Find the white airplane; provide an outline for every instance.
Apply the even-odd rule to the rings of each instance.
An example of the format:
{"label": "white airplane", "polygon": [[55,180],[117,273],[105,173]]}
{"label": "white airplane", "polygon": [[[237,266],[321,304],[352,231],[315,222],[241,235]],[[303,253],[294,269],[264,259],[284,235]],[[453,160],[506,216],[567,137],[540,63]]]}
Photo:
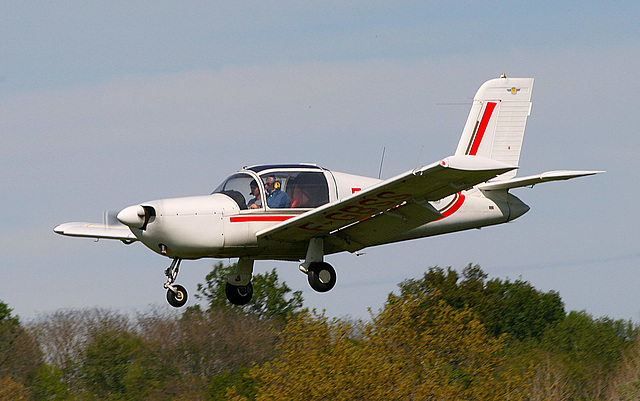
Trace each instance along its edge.
{"label": "white airplane", "polygon": [[489,80],[480,87],[475,96],[455,154],[425,166],[412,169],[387,180],[383,180],[331,171],[313,164],[258,165],[244,168],[224,180],[210,195],[149,201],[125,208],[116,215],[118,221],[99,223],[65,223],[54,228],[55,233],[69,236],[114,239],[129,243],[139,241],[154,252],[173,259],[165,272],[168,303],[175,307],[182,307],[187,301],[187,290],[175,283],[182,259],[217,258],[239,258],[235,272],[227,277],[226,296],[232,304],[243,305],[250,301],[253,291],[251,280],[255,260],[275,260],[298,261],[300,270],[307,275],[310,286],[319,293],[331,290],[336,282],[336,272],[323,256],[345,251],[355,253],[367,247],[505,223],[522,216],[530,208],[510,193],[510,189],[601,173],[601,171],[552,171],[520,178],[515,178],[526,122],[531,110],[532,78],[506,78],[504,74],[501,78]]}

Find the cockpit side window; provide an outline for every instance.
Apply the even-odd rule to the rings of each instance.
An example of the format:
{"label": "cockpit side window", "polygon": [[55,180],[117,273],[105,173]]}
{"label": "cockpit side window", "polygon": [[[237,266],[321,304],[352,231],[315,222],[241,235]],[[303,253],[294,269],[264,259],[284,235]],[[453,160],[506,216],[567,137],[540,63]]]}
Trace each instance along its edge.
{"label": "cockpit side window", "polygon": [[270,171],[260,176],[263,182],[267,193],[267,205],[271,208],[314,208],[329,202],[329,191],[326,179],[324,173],[316,171],[297,172],[293,171],[279,172]]}
{"label": "cockpit side window", "polygon": [[265,191],[267,206],[272,209],[275,208],[279,209],[284,208],[291,208],[291,202],[287,192],[286,191],[291,173],[287,172],[270,172],[262,175],[261,178]]}
{"label": "cockpit side window", "polygon": [[329,202],[329,191],[326,179],[322,172],[300,172],[291,177],[287,190],[292,200],[291,207],[300,208],[314,208],[320,206]]}
{"label": "cockpit side window", "polygon": [[241,210],[244,210],[249,208],[247,201],[247,196],[250,202],[255,198],[254,189],[256,186],[256,180],[250,175],[242,173],[237,173],[228,178],[219,186],[215,189],[213,193],[219,193],[227,195],[237,203]]}

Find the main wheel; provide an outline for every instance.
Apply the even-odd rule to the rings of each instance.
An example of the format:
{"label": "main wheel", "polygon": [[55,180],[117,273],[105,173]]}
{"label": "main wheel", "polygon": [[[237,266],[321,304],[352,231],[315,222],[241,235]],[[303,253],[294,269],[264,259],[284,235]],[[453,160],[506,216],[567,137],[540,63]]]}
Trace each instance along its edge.
{"label": "main wheel", "polygon": [[332,289],[336,283],[336,273],[333,267],[329,264],[325,262],[314,262],[310,264],[307,272],[309,285],[317,292],[326,292]]}
{"label": "main wheel", "polygon": [[178,291],[174,293],[171,289],[167,289],[167,300],[170,305],[177,308],[185,305],[188,297],[186,289],[182,286],[177,284],[172,286]]}
{"label": "main wheel", "polygon": [[225,288],[225,293],[227,298],[232,304],[239,305],[244,305],[248,303],[251,299],[253,294],[253,288],[250,282],[245,286],[236,286],[231,284],[227,282]]}

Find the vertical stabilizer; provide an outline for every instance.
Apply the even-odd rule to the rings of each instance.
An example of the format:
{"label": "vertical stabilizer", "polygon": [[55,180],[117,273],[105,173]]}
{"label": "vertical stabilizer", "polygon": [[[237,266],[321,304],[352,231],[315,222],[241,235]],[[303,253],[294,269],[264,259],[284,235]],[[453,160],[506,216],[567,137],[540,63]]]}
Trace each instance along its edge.
{"label": "vertical stabilizer", "polygon": [[[508,78],[504,77],[485,82],[478,90],[473,100],[473,104],[456,151],[456,155],[466,155],[487,157],[511,165],[518,166],[526,123],[531,110],[531,96],[534,78]],[[517,174],[515,170],[499,176],[494,180],[502,180],[511,178]]]}

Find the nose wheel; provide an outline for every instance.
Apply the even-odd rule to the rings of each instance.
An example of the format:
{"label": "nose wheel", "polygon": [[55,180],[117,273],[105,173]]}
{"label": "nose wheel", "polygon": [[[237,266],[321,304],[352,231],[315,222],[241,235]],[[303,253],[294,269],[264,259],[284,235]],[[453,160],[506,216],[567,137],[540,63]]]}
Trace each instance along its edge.
{"label": "nose wheel", "polygon": [[[177,308],[181,307],[185,305],[188,297],[186,289],[180,285],[172,285],[173,289],[168,289],[167,294],[167,300],[170,305]],[[175,288],[175,293],[174,291]]]}
{"label": "nose wheel", "polygon": [[182,259],[174,258],[170,266],[165,270],[165,274],[167,277],[167,282],[165,282],[164,286],[167,290],[167,300],[170,305],[177,308],[185,305],[188,298],[187,290],[182,286],[174,283],[177,277]]}

